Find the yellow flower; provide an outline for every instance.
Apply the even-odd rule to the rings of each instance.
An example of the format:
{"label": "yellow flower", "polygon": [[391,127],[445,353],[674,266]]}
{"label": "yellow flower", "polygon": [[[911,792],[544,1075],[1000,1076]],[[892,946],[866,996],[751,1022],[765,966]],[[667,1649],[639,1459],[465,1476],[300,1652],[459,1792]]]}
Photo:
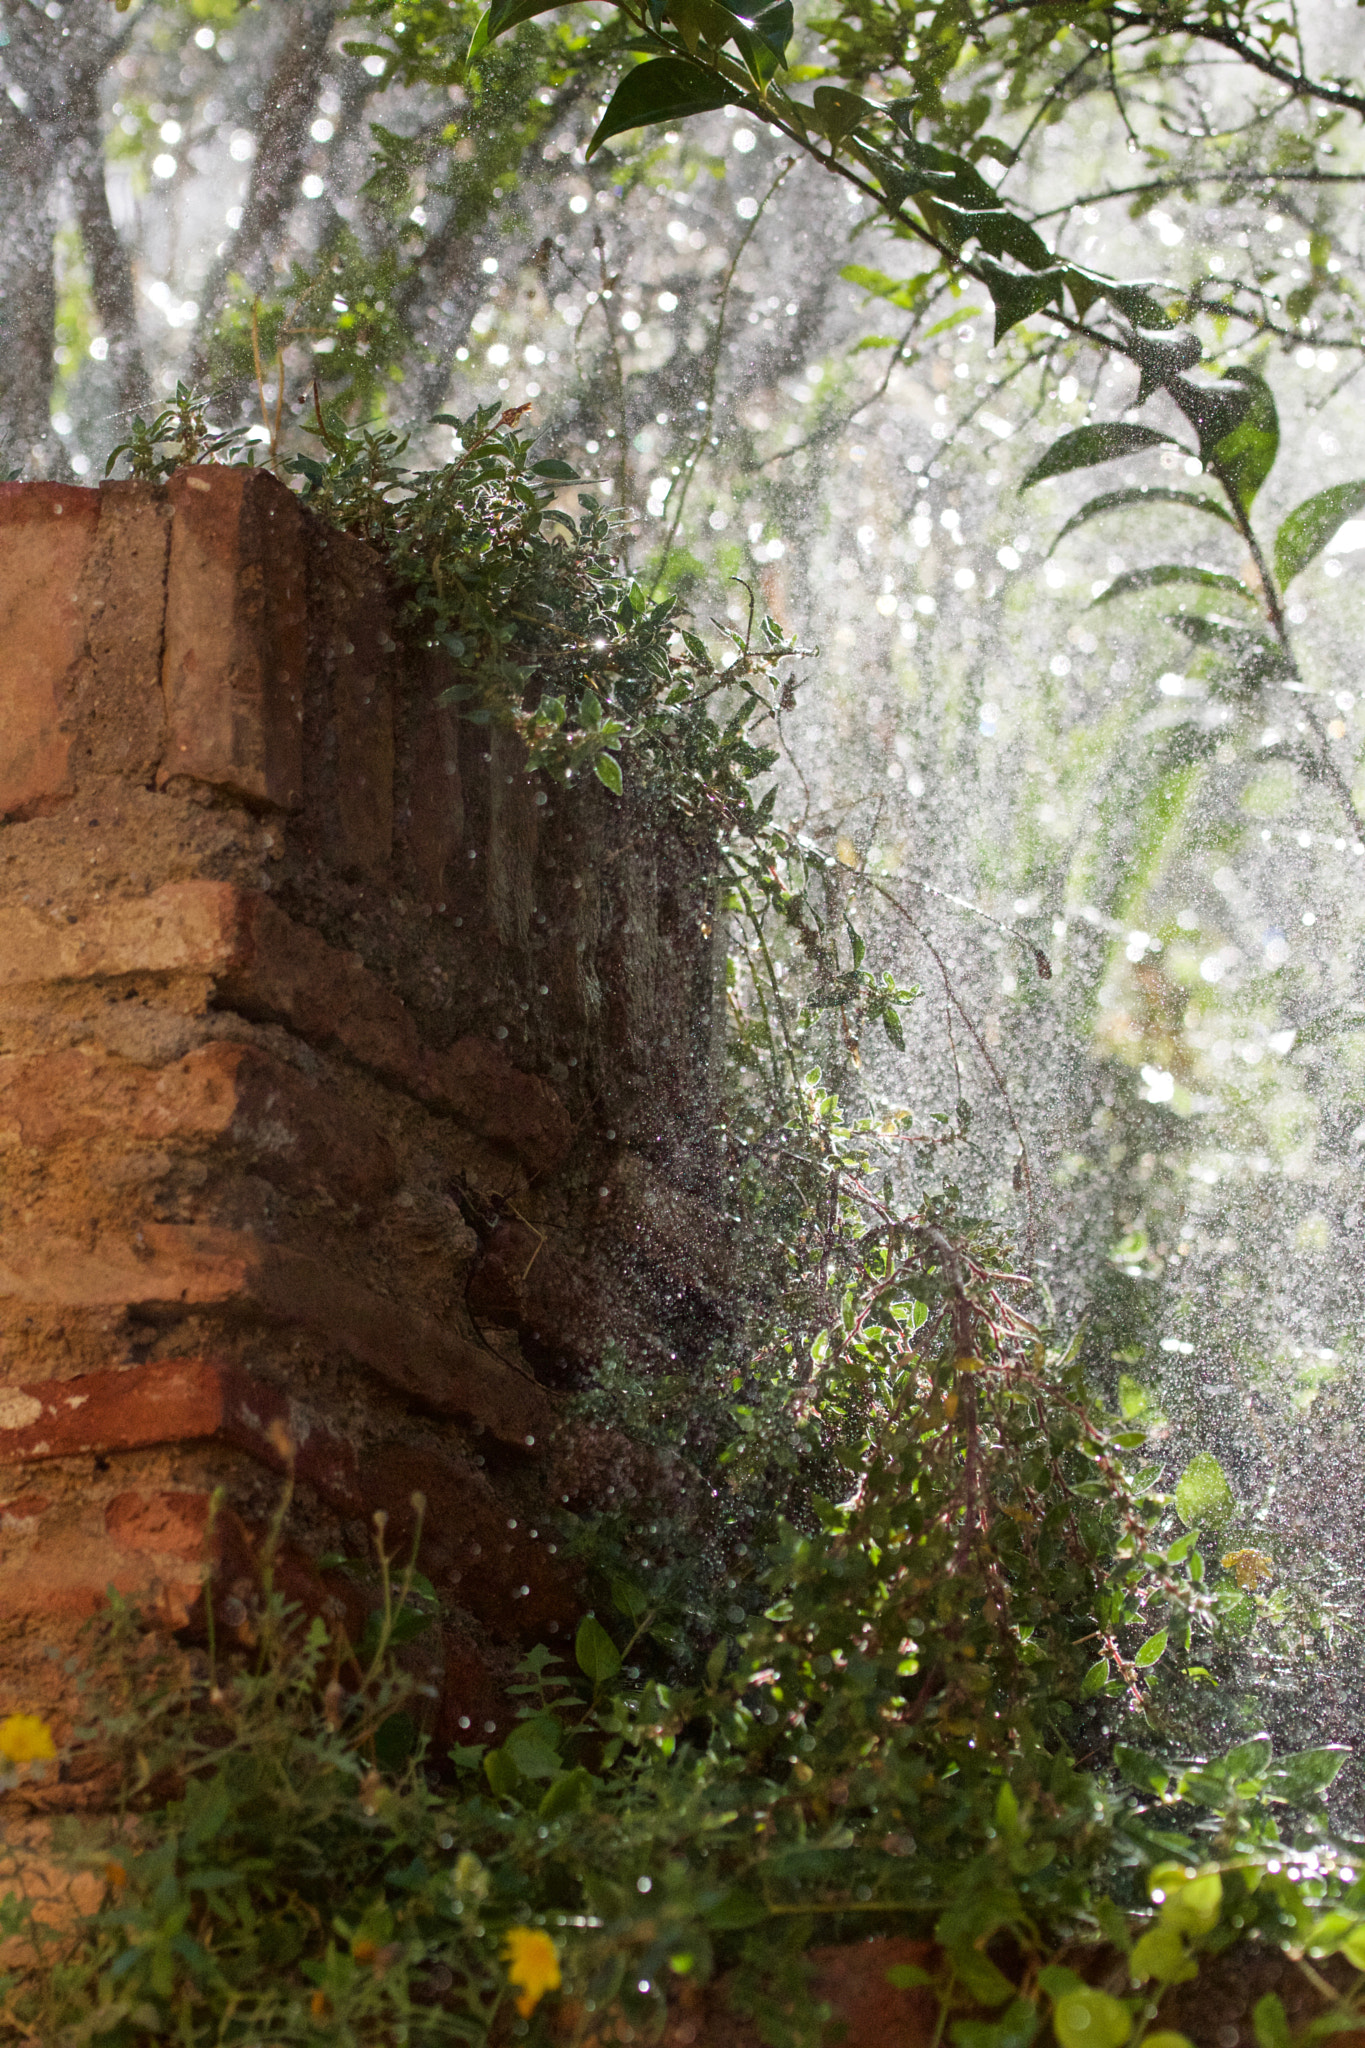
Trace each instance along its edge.
{"label": "yellow flower", "polygon": [[550,1936],[541,1930],[518,1926],[507,1931],[503,1953],[511,1983],[517,1989],[516,2006],[522,2017],[529,2017],[545,1993],[560,1988],[562,1977],[556,1946]]}
{"label": "yellow flower", "polygon": [[0,1723],[0,1758],[13,1766],[54,1759],[57,1753],[51,1730],[43,1720],[36,1715],[19,1714],[10,1716]]}
{"label": "yellow flower", "polygon": [[1253,1592],[1273,1576],[1273,1561],[1255,1549],[1246,1548],[1230,1552],[1221,1558],[1221,1565],[1232,1572],[1240,1589]]}

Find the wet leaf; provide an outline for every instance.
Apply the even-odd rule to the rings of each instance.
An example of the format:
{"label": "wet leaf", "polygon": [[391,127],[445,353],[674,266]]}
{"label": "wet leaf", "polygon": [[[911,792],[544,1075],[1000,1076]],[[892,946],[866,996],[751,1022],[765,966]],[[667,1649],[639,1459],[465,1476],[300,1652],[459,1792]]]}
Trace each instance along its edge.
{"label": "wet leaf", "polygon": [[1274,543],[1274,572],[1282,588],[1295,578],[1332,539],[1344,522],[1365,507],[1365,480],[1331,486],[1300,504],[1280,525]]}
{"label": "wet leaf", "polygon": [[988,256],[979,258],[978,267],[990,290],[995,310],[994,344],[998,343],[1012,327],[1049,304],[1060,304],[1064,273],[1058,269],[1022,274],[1008,271]]}
{"label": "wet leaf", "polygon": [[1351,1752],[1344,1745],[1327,1745],[1282,1757],[1267,1773],[1267,1789],[1271,1797],[1294,1804],[1313,1799],[1335,1779]]}
{"label": "wet leaf", "polygon": [[659,122],[682,120],[729,105],[743,104],[745,94],[714,72],[680,57],[650,59],[626,74],[618,86],[585,152],[589,160],[607,140],[632,128]]}
{"label": "wet leaf", "polygon": [[1049,556],[1067,535],[1093,518],[1109,511],[1148,504],[1171,503],[1199,510],[1235,527],[1231,514],[1218,501],[1203,494],[1174,487],[1141,485],[1104,494],[1090,501],[1071,517],[1057,533],[1048,551]]}
{"label": "wet leaf", "polygon": [[1146,1639],[1135,1653],[1134,1662],[1140,1668],[1148,1668],[1154,1666],[1164,1654],[1169,1640],[1169,1631],[1161,1630]]}
{"label": "wet leaf", "polygon": [[1236,1503],[1220,1463],[1211,1453],[1202,1452],[1190,1460],[1176,1485],[1174,1497],[1178,1514],[1187,1527],[1218,1528],[1224,1525],[1236,1511]]}
{"label": "wet leaf", "polygon": [[1132,2033],[1132,2018],[1126,2007],[1108,1994],[1094,1987],[1085,1986],[1059,1999],[1053,2013],[1053,2028],[1061,2048],[1122,2048]]}
{"label": "wet leaf", "polygon": [[527,20],[553,10],[562,0],[495,0],[476,25],[467,54],[466,61],[472,63],[490,43],[514,27]]}
{"label": "wet leaf", "polygon": [[1121,573],[1092,602],[1091,609],[1121,596],[1178,582],[1194,583],[1201,586],[1233,591],[1255,606],[1257,601],[1252,591],[1237,576],[1194,564],[1164,564]]}
{"label": "wet leaf", "polygon": [[1056,441],[1027,473],[1019,486],[1021,492],[1048,478],[1102,463],[1161,445],[1182,445],[1171,435],[1135,423],[1103,422],[1073,430]]}
{"label": "wet leaf", "polygon": [[612,1678],[620,1668],[621,1657],[607,1632],[595,1618],[588,1616],[580,1623],[575,1640],[575,1656],[581,1670],[597,1685]]}

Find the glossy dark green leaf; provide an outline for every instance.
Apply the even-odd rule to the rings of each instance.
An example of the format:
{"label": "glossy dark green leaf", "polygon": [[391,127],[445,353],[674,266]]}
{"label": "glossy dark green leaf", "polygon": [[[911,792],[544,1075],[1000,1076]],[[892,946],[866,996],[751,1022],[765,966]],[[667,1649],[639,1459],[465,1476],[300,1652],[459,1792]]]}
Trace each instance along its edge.
{"label": "glossy dark green leaf", "polygon": [[1331,540],[1344,522],[1365,507],[1365,480],[1330,486],[1300,504],[1280,525],[1274,542],[1274,564],[1276,577],[1283,588],[1301,572]]}
{"label": "glossy dark green leaf", "polygon": [[1057,440],[1028,472],[1019,486],[1021,492],[1047,478],[1099,464],[1161,445],[1182,445],[1171,435],[1136,423],[1104,422],[1073,430]]}
{"label": "glossy dark green leaf", "polygon": [[553,10],[563,0],[494,0],[476,25],[467,54],[466,62],[474,62],[488,45],[512,28],[529,19]]}
{"label": "glossy dark green leaf", "polygon": [[558,459],[548,458],[537,462],[531,466],[533,475],[551,481],[574,483],[581,481],[579,474],[573,466]]}
{"label": "glossy dark green leaf", "polygon": [[1279,449],[1279,424],[1273,394],[1267,382],[1254,371],[1241,366],[1228,370],[1225,381],[1234,379],[1244,387],[1247,397],[1245,408],[1234,424],[1207,448],[1201,439],[1201,457],[1225,482],[1244,511],[1248,509],[1272,468]]}
{"label": "glossy dark green leaf", "polygon": [[813,123],[832,145],[836,145],[879,111],[861,95],[843,88],[823,85],[815,88],[813,95]]}
{"label": "glossy dark green leaf", "polygon": [[1118,574],[1092,602],[1091,609],[1121,596],[1180,582],[1235,592],[1255,606],[1257,602],[1254,593],[1235,575],[1192,564],[1162,564]]}
{"label": "glossy dark green leaf", "polygon": [[691,116],[744,102],[745,93],[718,75],[681,57],[654,58],[628,72],[618,85],[585,153],[589,159],[611,137],[642,125],[687,119]]}
{"label": "glossy dark green leaf", "polygon": [[[974,238],[990,256],[1011,255],[1034,271],[1042,271],[1053,263],[1052,251],[1032,227],[1006,209],[994,204],[984,207],[963,206],[935,192],[917,193],[917,203],[931,229],[953,250],[958,250]],[[1057,268],[1054,297],[1059,301],[1067,273],[1064,266]]]}
{"label": "glossy dark green leaf", "polygon": [[1141,485],[1103,494],[1089,501],[1067,520],[1055,537],[1048,551],[1049,556],[1067,535],[1093,518],[1109,511],[1148,504],[1170,503],[1198,510],[1227,524],[1236,526],[1232,516],[1220,502],[1206,495],[1169,486]]}
{"label": "glossy dark green leaf", "polygon": [[982,256],[977,264],[991,294],[995,311],[994,343],[998,343],[1012,327],[1049,304],[1060,304],[1064,273],[1061,269],[1022,273],[1010,272],[987,256]]}

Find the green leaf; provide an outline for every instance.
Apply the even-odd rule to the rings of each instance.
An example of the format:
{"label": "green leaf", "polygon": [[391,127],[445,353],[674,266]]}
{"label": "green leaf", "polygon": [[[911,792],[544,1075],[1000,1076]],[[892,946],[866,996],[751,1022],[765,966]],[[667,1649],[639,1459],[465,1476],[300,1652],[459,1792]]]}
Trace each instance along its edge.
{"label": "green leaf", "polygon": [[1216,1871],[1173,1886],[1161,1906],[1160,1915],[1162,1925],[1178,1933],[1193,1937],[1205,1936],[1218,1924],[1223,1900],[1222,1878]]}
{"label": "green leaf", "polygon": [[1114,1762],[1121,1775],[1130,1783],[1142,1790],[1160,1794],[1166,1789],[1171,1773],[1169,1767],[1152,1755],[1118,1742],[1114,1748]]}
{"label": "green leaf", "polygon": [[1140,1983],[1152,1977],[1164,1984],[1174,1984],[1193,1980],[1198,1974],[1197,1965],[1191,1961],[1183,1939],[1178,1931],[1165,1925],[1150,1929],[1139,1938],[1130,1954],[1130,1970],[1133,1980]]}
{"label": "green leaf", "polygon": [[880,111],[861,95],[843,88],[822,85],[815,88],[813,95],[814,124],[831,145],[836,146],[867,119]]}
{"label": "green leaf", "polygon": [[896,1990],[907,1990],[932,1984],[931,1975],[919,1965],[911,1964],[896,1964],[888,1967],[885,1972],[886,1981]]}
{"label": "green leaf", "polygon": [[1019,1996],[1012,2001],[1007,2010],[993,2021],[959,2020],[953,2023],[951,2038],[955,2048],[1030,2048],[1042,2023],[1041,2016],[1031,2000]]}
{"label": "green leaf", "polygon": [[987,255],[978,258],[978,267],[990,291],[995,311],[994,344],[998,343],[1012,327],[1050,303],[1060,304],[1064,272],[1057,268],[1025,273],[1010,272]]}
{"label": "green leaf", "polygon": [[597,779],[614,794],[620,797],[623,789],[622,771],[618,762],[611,753],[603,752],[594,757],[593,766]]}
{"label": "green leaf", "polygon": [[[1235,380],[1244,387],[1248,398],[1235,425],[1207,446],[1201,433],[1201,457],[1226,483],[1244,512],[1248,509],[1275,462],[1279,444],[1279,423],[1273,395],[1266,381],[1250,369],[1239,366],[1226,371],[1226,380]],[[1168,387],[1174,389],[1174,379]]]}
{"label": "green leaf", "polygon": [[1167,1647],[1170,1632],[1163,1629],[1155,1633],[1144,1641],[1135,1653],[1134,1664],[1140,1668],[1149,1668],[1159,1662]]}
{"label": "green leaf", "polygon": [[553,10],[563,0],[494,0],[476,25],[466,57],[466,63],[473,63],[488,45],[513,27],[531,18]]}
{"label": "green leaf", "polygon": [[554,1819],[578,1810],[590,1803],[595,1782],[590,1772],[580,1766],[561,1775],[552,1783],[540,1802],[539,1814],[542,1819]]}
{"label": "green leaf", "polygon": [[762,1900],[738,1886],[732,1886],[702,1916],[708,1925],[718,1930],[737,1931],[756,1926],[768,1918],[768,1911]]}
{"label": "green leaf", "polygon": [[1187,1528],[1195,1527],[1217,1529],[1226,1524],[1236,1512],[1236,1503],[1221,1465],[1211,1452],[1197,1453],[1189,1462],[1176,1485],[1174,1496],[1177,1512]]}
{"label": "green leaf", "polygon": [[1166,622],[1196,644],[1213,648],[1234,662],[1237,683],[1249,689],[1271,680],[1293,679],[1294,671],[1292,661],[1280,644],[1266,633],[1217,616],[1186,612],[1167,616]]}
{"label": "green leaf", "polygon": [[1049,556],[1067,535],[1091,519],[1112,510],[1145,504],[1170,503],[1197,509],[1235,527],[1235,522],[1224,506],[1208,496],[1174,487],[1141,485],[1103,494],[1091,500],[1070,517],[1055,537],[1048,551]]}
{"label": "green leaf", "polygon": [[1121,2048],[1129,2040],[1132,2030],[1131,2015],[1123,2004],[1098,1988],[1087,1986],[1064,1996],[1053,2009],[1053,2026],[1060,2048]]}
{"label": "green leaf", "polygon": [[621,1657],[609,1635],[593,1617],[588,1616],[580,1623],[575,1640],[575,1654],[579,1667],[594,1684],[600,1684],[612,1678],[620,1668]]}
{"label": "green leaf", "polygon": [[548,458],[537,462],[531,466],[532,474],[547,480],[576,483],[582,480],[578,472],[570,464],[558,459]]}
{"label": "green leaf", "polygon": [[1091,609],[1122,596],[1178,582],[1191,582],[1201,586],[1234,591],[1254,606],[1258,603],[1253,592],[1235,575],[1192,564],[1162,564],[1118,574],[1097,597],[1092,600]]}
{"label": "green leaf", "polygon": [[1292,2036],[1285,2009],[1277,1994],[1271,1992],[1263,1995],[1257,2002],[1252,2011],[1252,2025],[1257,2048],[1291,2048]]}
{"label": "green leaf", "polygon": [[1270,1761],[1273,1753],[1271,1739],[1267,1736],[1258,1736],[1233,1748],[1222,1758],[1217,1761],[1217,1766],[1230,1780],[1240,1781],[1261,1775]]}
{"label": "green leaf", "polygon": [[496,1796],[503,1798],[511,1796],[520,1782],[520,1775],[515,1761],[505,1748],[491,1750],[483,1759],[483,1767],[490,1786]]}
{"label": "green leaf", "polygon": [[1081,1699],[1091,1697],[1100,1691],[1109,1677],[1109,1664],[1107,1658],[1102,1658],[1088,1668],[1081,1683],[1080,1694]]}
{"label": "green leaf", "polygon": [[1135,423],[1105,422],[1076,429],[1061,437],[1028,472],[1019,487],[1021,492],[1048,478],[1122,457],[1160,445],[1182,445],[1172,436]]}
{"label": "green leaf", "polygon": [[1329,1745],[1284,1756],[1267,1772],[1267,1791],[1272,1798],[1296,1804],[1313,1799],[1333,1781],[1351,1753],[1344,1745]]}
{"label": "green leaf", "polygon": [[1365,480],[1331,486],[1300,504],[1280,525],[1274,542],[1274,569],[1279,583],[1283,588],[1306,567],[1334,536],[1344,522],[1365,507]]}
{"label": "green leaf", "polygon": [[609,138],[644,124],[681,120],[726,106],[743,104],[746,95],[720,75],[682,58],[669,57],[648,60],[625,75],[619,84],[585,152],[589,160]]}

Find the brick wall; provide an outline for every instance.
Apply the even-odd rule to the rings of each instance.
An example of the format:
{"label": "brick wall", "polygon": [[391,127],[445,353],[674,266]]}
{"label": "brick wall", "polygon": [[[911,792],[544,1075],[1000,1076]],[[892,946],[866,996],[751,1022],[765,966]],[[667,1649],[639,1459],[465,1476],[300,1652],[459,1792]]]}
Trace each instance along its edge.
{"label": "brick wall", "polygon": [[[459,722],[434,702],[445,677],[430,655],[404,648],[380,560],[360,541],[322,527],[268,474],[202,467],[155,486],[0,485],[0,1711],[54,1704],[50,1654],[115,1586],[178,1629],[198,1626],[211,1550],[221,1625],[250,1630],[252,1542],[295,1459],[286,1582],[308,1604],[356,1622],[357,1588],[316,1559],[365,1552],[367,1518],[386,1508],[391,1539],[411,1527],[414,1490],[428,1498],[422,1561],[451,1610],[428,1653],[444,1733],[500,1720],[499,1678],[522,1641],[568,1634],[578,1596],[555,1553],[551,1507],[630,1480],[610,1447],[560,1426],[564,1399],[608,1343],[687,1360],[725,1319],[727,1251],[713,1186],[717,1003],[709,849],[631,798],[526,776],[510,736]],[[208,1536],[210,1494],[221,1485],[231,1505]]]}

